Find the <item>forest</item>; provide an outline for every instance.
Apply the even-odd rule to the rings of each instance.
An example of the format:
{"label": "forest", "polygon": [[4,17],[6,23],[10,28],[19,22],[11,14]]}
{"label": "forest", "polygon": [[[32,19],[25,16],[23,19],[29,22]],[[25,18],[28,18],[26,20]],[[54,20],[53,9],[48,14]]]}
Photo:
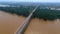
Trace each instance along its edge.
{"label": "forest", "polygon": [[[41,19],[48,20],[60,19],[60,10],[55,10],[45,9],[41,9],[38,7],[36,11],[34,13],[32,17],[33,18],[37,18]],[[13,14],[16,14],[20,16],[24,16],[27,17],[35,7],[36,6],[21,6],[19,7],[0,7],[0,10],[3,11]]]}

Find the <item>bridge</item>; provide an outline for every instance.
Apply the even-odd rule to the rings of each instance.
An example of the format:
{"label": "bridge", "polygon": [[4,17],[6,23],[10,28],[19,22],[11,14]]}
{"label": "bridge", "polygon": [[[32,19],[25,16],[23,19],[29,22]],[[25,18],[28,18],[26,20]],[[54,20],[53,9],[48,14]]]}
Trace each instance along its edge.
{"label": "bridge", "polygon": [[19,27],[15,33],[16,34],[24,34],[25,31],[29,24],[33,14],[36,10],[38,7],[37,5],[33,11],[32,9],[32,11],[26,19],[24,23],[21,27],[20,29]]}

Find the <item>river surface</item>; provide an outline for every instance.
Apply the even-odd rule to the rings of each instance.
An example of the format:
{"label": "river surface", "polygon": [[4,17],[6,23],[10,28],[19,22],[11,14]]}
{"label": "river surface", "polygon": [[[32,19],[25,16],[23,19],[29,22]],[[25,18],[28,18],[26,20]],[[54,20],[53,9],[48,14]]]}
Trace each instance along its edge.
{"label": "river surface", "polygon": [[24,34],[60,34],[60,20],[59,19],[52,21],[48,21],[50,20],[45,21],[41,19],[33,18],[30,23]]}
{"label": "river surface", "polygon": [[[58,19],[57,19],[53,21],[48,21],[50,20],[45,21],[41,19],[33,18],[30,22],[30,23],[25,32],[23,33],[26,34],[60,34],[60,20]],[[11,14],[4,12],[0,11],[0,34],[14,34],[17,30],[20,26],[21,27],[24,22],[26,18],[27,17],[20,16],[14,15],[16,14]]]}
{"label": "river surface", "polygon": [[25,18],[26,17],[21,16],[18,16],[14,14],[10,14],[2,11],[0,11],[0,34],[14,34],[18,28],[19,27],[21,27],[24,22]]}

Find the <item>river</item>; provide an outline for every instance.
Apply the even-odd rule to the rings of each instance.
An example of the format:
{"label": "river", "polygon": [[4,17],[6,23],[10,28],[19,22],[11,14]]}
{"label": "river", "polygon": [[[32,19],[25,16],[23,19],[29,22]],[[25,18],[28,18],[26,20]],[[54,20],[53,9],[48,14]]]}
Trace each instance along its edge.
{"label": "river", "polygon": [[[48,21],[50,20],[45,21],[41,19],[33,18],[30,22],[30,23],[25,32],[23,33],[26,34],[60,34],[60,19],[52,20],[54,21]],[[17,14],[12,14],[1,11],[0,12],[0,34],[13,34],[17,31],[18,27],[21,27],[24,22],[26,18],[27,17],[19,16],[15,15]]]}
{"label": "river", "polygon": [[31,21],[24,34],[60,34],[60,20],[58,19],[52,21],[46,20],[48,21],[45,21],[41,19],[33,18]]}
{"label": "river", "polygon": [[0,34],[14,34],[18,28],[19,27],[21,27],[24,22],[24,21],[26,17],[20,16],[14,15],[16,14],[11,14],[1,11],[0,12]]}

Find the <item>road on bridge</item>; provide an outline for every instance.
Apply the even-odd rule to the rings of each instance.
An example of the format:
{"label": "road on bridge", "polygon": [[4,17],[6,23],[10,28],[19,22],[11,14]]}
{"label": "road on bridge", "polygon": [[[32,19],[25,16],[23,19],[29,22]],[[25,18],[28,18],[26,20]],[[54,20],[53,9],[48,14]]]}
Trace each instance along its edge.
{"label": "road on bridge", "polygon": [[15,33],[16,34],[24,34],[24,33],[26,29],[29,24],[30,21],[33,14],[36,10],[38,7],[37,5],[35,8],[26,19],[24,23],[21,27],[20,29],[19,27]]}

